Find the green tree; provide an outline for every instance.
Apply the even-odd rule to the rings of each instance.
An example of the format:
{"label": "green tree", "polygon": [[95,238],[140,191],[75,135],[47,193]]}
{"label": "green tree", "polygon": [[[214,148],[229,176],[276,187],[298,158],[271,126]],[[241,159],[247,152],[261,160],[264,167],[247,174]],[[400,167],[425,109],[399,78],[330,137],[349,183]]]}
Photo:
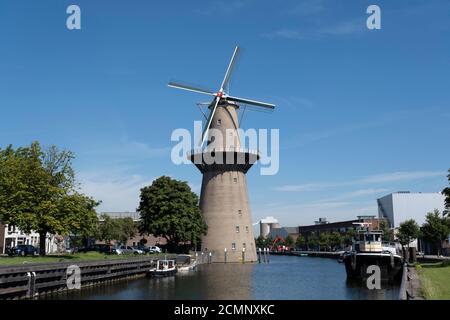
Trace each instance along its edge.
{"label": "green tree", "polygon": [[257,248],[264,248],[266,243],[266,239],[262,236],[260,235],[259,237],[255,239],[255,243]]}
{"label": "green tree", "polygon": [[288,247],[293,247],[294,243],[294,241],[292,237],[293,236],[288,235],[284,240],[284,245]]}
{"label": "green tree", "polygon": [[420,229],[422,234],[423,238],[433,244],[435,244],[438,250],[438,255],[442,254],[441,253],[442,247],[442,243],[448,236],[450,232],[449,223],[449,218],[445,217],[440,214],[439,210],[435,209],[433,212],[429,212],[426,216],[426,221]]}
{"label": "green tree", "polygon": [[306,241],[305,237],[300,234],[299,234],[296,240],[295,244],[298,249],[303,249],[304,245],[305,247]]}
{"label": "green tree", "polygon": [[138,230],[138,227],[131,217],[126,217],[124,218],[120,218],[116,219],[116,223],[118,224],[118,231],[117,240],[124,244],[128,241],[127,240],[133,237],[137,234]]}
{"label": "green tree", "polygon": [[[445,205],[444,216],[450,216],[450,187],[447,187],[443,189],[442,193],[446,196],[445,201]],[[448,170],[449,174],[447,176],[449,183],[450,186],[450,169]]]}
{"label": "green tree", "polygon": [[383,235],[382,240],[385,241],[392,241],[393,239],[393,233],[389,226],[389,223],[386,221],[388,220],[381,220],[379,224],[379,228],[382,232],[383,230]]}
{"label": "green tree", "polygon": [[348,232],[345,233],[343,241],[346,246],[348,246],[352,245],[354,240],[356,236],[356,232],[353,228],[346,231]]}
{"label": "green tree", "polygon": [[0,218],[4,223],[15,225],[23,231],[29,233],[32,229],[40,234],[40,254],[45,256],[45,241],[47,233],[63,235],[69,235],[72,231],[79,234],[89,234],[95,225],[96,219],[95,207],[100,203],[78,192],[78,187],[72,167],[73,153],[65,150],[60,151],[54,145],[44,151],[38,142],[33,142],[30,147],[22,147],[15,149],[10,145],[5,150],[0,149]]}
{"label": "green tree", "polygon": [[195,245],[200,241],[202,235],[207,233],[207,227],[200,212],[198,205],[198,197],[190,188],[187,182],[180,181],[169,178],[171,177],[162,176],[154,181],[151,186],[148,186],[141,189],[141,198],[138,210],[141,216],[140,227],[140,232],[152,234],[157,237],[160,236],[166,238],[169,250],[179,250],[178,245],[182,242],[190,242]]}
{"label": "green tree", "polygon": [[104,241],[108,244],[111,244],[112,241],[117,240],[120,236],[119,224],[117,223],[116,219],[111,218],[110,216],[106,214],[102,214],[100,217],[101,222],[100,220],[98,227],[97,238],[102,241]]}
{"label": "green tree", "polygon": [[318,240],[320,247],[320,251],[327,251],[330,247],[331,242],[330,241],[330,234],[327,232],[322,232],[319,234],[319,238]]}
{"label": "green tree", "polygon": [[316,249],[319,244],[319,240],[317,234],[314,232],[312,232],[308,235],[307,240],[307,248],[308,250],[313,249],[313,250]]}
{"label": "green tree", "polygon": [[334,249],[341,247],[343,242],[343,237],[339,232],[335,231],[329,235],[329,239],[331,247]]}
{"label": "green tree", "polygon": [[403,248],[406,245],[408,249],[406,254],[404,255],[406,260],[407,258],[408,260],[409,252],[409,244],[415,239],[419,238],[420,236],[420,228],[416,221],[412,219],[410,219],[401,223],[398,230],[397,237],[399,241]]}

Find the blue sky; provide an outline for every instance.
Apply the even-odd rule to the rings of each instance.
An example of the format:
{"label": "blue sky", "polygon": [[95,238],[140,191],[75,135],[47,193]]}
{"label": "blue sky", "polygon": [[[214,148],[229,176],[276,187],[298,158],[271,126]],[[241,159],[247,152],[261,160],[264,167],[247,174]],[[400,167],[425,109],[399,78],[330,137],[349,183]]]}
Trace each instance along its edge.
{"label": "blue sky", "polygon": [[[446,171],[449,167],[450,105],[450,2],[444,0],[422,1],[339,1],[335,0],[279,1],[254,0],[234,1],[108,1],[63,0],[33,1],[0,0],[0,147],[27,145],[35,140],[69,149],[76,153],[75,167],[84,192],[103,201],[100,211],[136,210],[139,190],[161,174],[188,181],[194,190],[199,193],[201,177],[193,165],[176,166],[170,161],[171,133],[176,128],[193,129],[193,120],[202,120],[195,103],[205,100],[202,96],[167,88],[167,81],[178,79],[217,90],[235,45],[240,44],[242,51],[231,84],[231,94],[276,103],[278,108],[272,114],[249,112],[244,117],[243,128],[280,128],[280,172],[273,176],[260,176],[258,166],[247,174],[254,222],[268,215],[276,216],[283,225],[309,224],[322,215],[330,220],[351,219],[360,214],[376,214],[376,198],[390,192],[401,190],[438,192],[446,185]],[[371,31],[366,28],[366,8],[371,4],[380,5],[382,12],[382,30]],[[82,30],[66,30],[66,7],[71,4],[80,5],[82,17]]]}

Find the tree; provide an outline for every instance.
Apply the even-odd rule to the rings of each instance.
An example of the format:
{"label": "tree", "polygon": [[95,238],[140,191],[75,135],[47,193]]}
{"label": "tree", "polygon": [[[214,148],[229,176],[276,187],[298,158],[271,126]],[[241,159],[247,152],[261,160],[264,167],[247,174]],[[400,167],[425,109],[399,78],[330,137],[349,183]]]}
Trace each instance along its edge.
{"label": "tree", "polygon": [[319,243],[319,241],[317,235],[315,232],[311,232],[308,236],[307,241],[307,249],[310,250],[311,248],[316,249]]}
{"label": "tree", "polygon": [[295,245],[298,248],[302,250],[306,243],[306,241],[305,237],[300,234],[299,234],[296,240]]}
{"label": "tree", "polygon": [[117,240],[119,237],[119,227],[116,221],[108,215],[103,213],[100,217],[101,222],[99,222],[97,236],[99,240],[104,241],[108,244],[111,244],[112,240]]}
{"label": "tree", "polygon": [[141,198],[138,210],[140,214],[141,219],[139,228],[141,233],[147,233],[166,238],[169,250],[174,250],[178,251],[178,245],[182,242],[189,242],[195,245],[200,241],[202,235],[207,233],[207,227],[200,212],[198,205],[198,197],[190,188],[187,182],[180,181],[169,178],[171,177],[162,176],[154,181],[151,186],[148,186],[141,189]]}
{"label": "tree", "polygon": [[71,232],[86,234],[91,232],[96,220],[95,208],[99,203],[88,197],[78,192],[74,172],[72,168],[73,153],[65,150],[60,151],[54,145],[44,151],[38,142],[34,142],[28,147],[22,147],[15,149],[10,145],[4,150],[0,149],[0,218],[4,223],[15,225],[27,234],[33,230],[39,233],[40,239],[40,254],[45,255],[45,242],[47,233],[67,235]]}
{"label": "tree", "polygon": [[255,243],[257,248],[264,248],[266,243],[266,239],[262,236],[260,235],[259,237],[255,239]]}
{"label": "tree", "polygon": [[345,233],[343,241],[346,246],[348,246],[352,245],[354,240],[356,236],[356,232],[353,228],[346,231],[348,232]]}
{"label": "tree", "polygon": [[381,220],[379,224],[379,228],[382,232],[383,230],[383,235],[382,240],[385,241],[392,241],[393,239],[393,233],[389,226],[389,223],[385,220]]}
{"label": "tree", "polygon": [[284,245],[288,247],[292,247],[294,245],[294,241],[292,237],[289,234],[284,240]]}
{"label": "tree", "polygon": [[415,239],[419,238],[420,236],[420,228],[416,221],[412,219],[410,219],[401,223],[398,230],[397,237],[399,241],[403,248],[406,245],[408,249],[407,254],[404,256],[406,260],[409,255],[409,244]]}
{"label": "tree", "polygon": [[117,229],[118,231],[117,240],[124,244],[128,241],[127,240],[135,236],[138,230],[138,229],[135,223],[131,217],[127,217],[123,218],[120,218],[116,219]]}
{"label": "tree", "polygon": [[450,232],[449,222],[449,218],[443,216],[441,217],[440,211],[436,209],[432,212],[429,212],[426,216],[426,221],[420,229],[422,234],[423,238],[433,244],[435,244],[438,250],[438,255],[441,255],[442,243],[448,236]]}
{"label": "tree", "polygon": [[329,237],[330,245],[335,249],[339,247],[341,247],[343,241],[343,237],[342,236],[339,232],[335,231],[329,235]]}
{"label": "tree", "polygon": [[318,241],[320,246],[320,250],[321,252],[323,247],[324,248],[326,249],[323,251],[327,251],[329,249],[330,245],[330,236],[328,232],[322,232],[319,234],[319,238]]}
{"label": "tree", "polygon": [[[443,211],[444,216],[450,216],[450,187],[447,187],[443,189],[442,193],[446,196],[445,201],[445,208],[444,213]],[[449,174],[447,176],[449,183],[450,186],[450,169],[448,170]]]}

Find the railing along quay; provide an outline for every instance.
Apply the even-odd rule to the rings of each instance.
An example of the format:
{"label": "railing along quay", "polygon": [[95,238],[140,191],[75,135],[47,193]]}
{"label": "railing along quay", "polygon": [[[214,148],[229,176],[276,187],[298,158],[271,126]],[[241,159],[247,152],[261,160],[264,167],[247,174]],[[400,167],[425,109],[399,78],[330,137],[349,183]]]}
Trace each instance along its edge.
{"label": "railing along quay", "polygon": [[70,281],[73,274],[73,269],[79,268],[80,274],[80,286],[84,287],[107,281],[111,281],[122,278],[141,275],[145,275],[149,269],[155,265],[157,260],[149,257],[135,257],[137,258],[74,262],[76,261],[17,265],[4,266],[0,267],[0,299],[32,298],[42,294],[57,292],[68,290],[68,280]]}

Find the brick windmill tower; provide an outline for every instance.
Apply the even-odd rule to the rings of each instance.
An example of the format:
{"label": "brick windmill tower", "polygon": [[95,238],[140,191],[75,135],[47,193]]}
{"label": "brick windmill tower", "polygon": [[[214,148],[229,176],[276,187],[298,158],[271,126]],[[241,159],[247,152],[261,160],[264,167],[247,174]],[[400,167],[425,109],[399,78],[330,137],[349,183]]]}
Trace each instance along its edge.
{"label": "brick windmill tower", "polygon": [[247,262],[252,262],[257,260],[250,208],[247,189],[246,173],[259,158],[258,150],[244,150],[241,146],[238,130],[239,126],[237,112],[242,104],[268,109],[274,109],[275,105],[263,102],[231,96],[225,90],[229,84],[231,73],[239,51],[236,46],[218,93],[171,82],[169,87],[195,92],[212,96],[214,100],[208,105],[209,113],[203,131],[199,149],[194,150],[189,157],[203,175],[200,199],[200,208],[208,228],[208,232],[202,239],[202,251],[212,252],[212,262],[235,262],[239,262],[243,259]]}

